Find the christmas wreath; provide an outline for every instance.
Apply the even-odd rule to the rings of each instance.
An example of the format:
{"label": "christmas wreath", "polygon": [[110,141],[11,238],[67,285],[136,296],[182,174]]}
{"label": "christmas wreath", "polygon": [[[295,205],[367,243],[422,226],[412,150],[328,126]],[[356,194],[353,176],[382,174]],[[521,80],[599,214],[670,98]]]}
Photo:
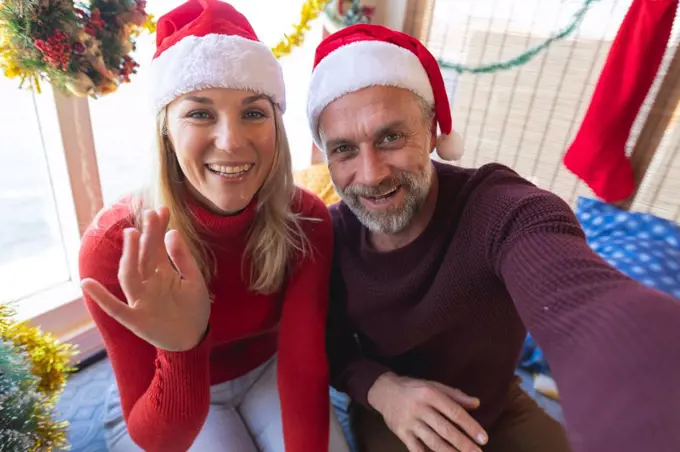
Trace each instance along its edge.
{"label": "christmas wreath", "polygon": [[[371,6],[363,5],[360,0],[333,0],[328,6],[326,13],[329,18],[334,22],[344,26],[348,26],[360,23],[371,23],[375,14],[375,7]],[[349,8],[347,8],[347,4],[349,4]]]}
{"label": "christmas wreath", "polygon": [[145,13],[146,0],[92,0],[85,4],[76,4],[71,0],[0,0],[0,67],[8,78],[19,78],[22,86],[27,81],[39,92],[39,81],[43,80],[79,96],[99,97],[115,91],[120,84],[129,82],[138,65],[129,55],[135,48],[135,39],[144,29],[152,33],[156,30],[153,16]]}

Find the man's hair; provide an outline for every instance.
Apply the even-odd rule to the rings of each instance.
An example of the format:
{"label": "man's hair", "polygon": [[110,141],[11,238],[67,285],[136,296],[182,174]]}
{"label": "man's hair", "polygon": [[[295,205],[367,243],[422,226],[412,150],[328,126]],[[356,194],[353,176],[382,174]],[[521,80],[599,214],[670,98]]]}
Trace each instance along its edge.
{"label": "man's hair", "polygon": [[429,130],[432,127],[435,115],[434,107],[423,98],[416,93],[412,93],[421,110],[424,123]]}

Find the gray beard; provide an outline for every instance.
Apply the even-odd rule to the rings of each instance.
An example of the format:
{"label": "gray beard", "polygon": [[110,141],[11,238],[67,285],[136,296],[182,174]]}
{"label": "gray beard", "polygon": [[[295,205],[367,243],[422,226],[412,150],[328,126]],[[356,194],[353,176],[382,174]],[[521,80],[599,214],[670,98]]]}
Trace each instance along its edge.
{"label": "gray beard", "polygon": [[[414,217],[425,203],[431,187],[433,166],[429,161],[425,168],[419,173],[412,173],[402,172],[395,176],[384,180],[379,184],[374,186],[358,185],[350,185],[341,189],[334,184],[336,190],[341,198],[354,214],[363,226],[373,233],[394,234],[402,231],[408,227]],[[386,211],[376,212],[372,211],[363,205],[360,198],[374,196],[392,191],[399,186],[405,191],[404,198],[402,203]]]}

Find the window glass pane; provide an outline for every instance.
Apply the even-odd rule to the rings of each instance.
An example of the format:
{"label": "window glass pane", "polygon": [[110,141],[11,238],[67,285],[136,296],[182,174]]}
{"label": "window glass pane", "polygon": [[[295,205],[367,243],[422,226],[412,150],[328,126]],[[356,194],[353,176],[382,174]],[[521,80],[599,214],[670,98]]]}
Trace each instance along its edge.
{"label": "window glass pane", "polygon": [[0,301],[10,301],[19,299],[68,280],[70,276],[54,201],[53,192],[41,138],[41,133],[30,90],[18,89],[18,82],[0,76],[0,193]]}
{"label": "window glass pane", "polygon": [[[322,21],[320,17],[309,23],[310,29],[305,33],[303,45],[293,49],[291,53],[279,59],[285,79],[287,108],[283,117],[293,159],[294,170],[309,166],[311,158],[312,141],[308,126],[306,112],[307,90],[311,75],[315,50],[321,39]],[[293,25],[299,23],[301,7],[305,0],[239,0],[230,2],[249,19],[261,40],[271,47],[277,44],[284,35],[293,32]]]}
{"label": "window glass pane", "polygon": [[[122,84],[116,92],[95,100],[90,100],[91,116],[104,202],[108,205],[127,193],[140,189],[149,181],[152,169],[151,165],[154,125],[155,120],[149,108],[148,87],[149,66],[155,49],[155,36],[142,33],[137,39],[137,47],[132,56],[139,65],[130,83]],[[288,133],[294,167],[299,168],[307,166],[311,158],[311,141],[306,122],[306,90],[311,72],[314,50],[321,37],[321,20],[316,20],[312,29],[306,33],[304,45],[280,60],[284,73],[287,95],[287,110],[284,116],[284,122]],[[271,46],[275,45],[284,33],[290,33],[293,24],[299,22],[303,0],[233,0],[229,2],[247,16],[262,41]],[[148,0],[146,10],[157,18],[184,2],[182,0]]]}

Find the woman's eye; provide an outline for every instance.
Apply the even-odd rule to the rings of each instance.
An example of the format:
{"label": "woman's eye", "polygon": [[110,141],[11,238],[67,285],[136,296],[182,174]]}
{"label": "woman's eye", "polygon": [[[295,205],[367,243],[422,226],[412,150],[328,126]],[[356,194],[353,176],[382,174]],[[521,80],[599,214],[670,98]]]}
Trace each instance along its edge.
{"label": "woman's eye", "polygon": [[261,119],[265,117],[265,116],[262,112],[254,110],[250,110],[245,113],[245,118],[248,119]]}
{"label": "woman's eye", "polygon": [[188,117],[194,119],[210,119],[210,115],[207,112],[203,111],[194,111],[189,113]]}

